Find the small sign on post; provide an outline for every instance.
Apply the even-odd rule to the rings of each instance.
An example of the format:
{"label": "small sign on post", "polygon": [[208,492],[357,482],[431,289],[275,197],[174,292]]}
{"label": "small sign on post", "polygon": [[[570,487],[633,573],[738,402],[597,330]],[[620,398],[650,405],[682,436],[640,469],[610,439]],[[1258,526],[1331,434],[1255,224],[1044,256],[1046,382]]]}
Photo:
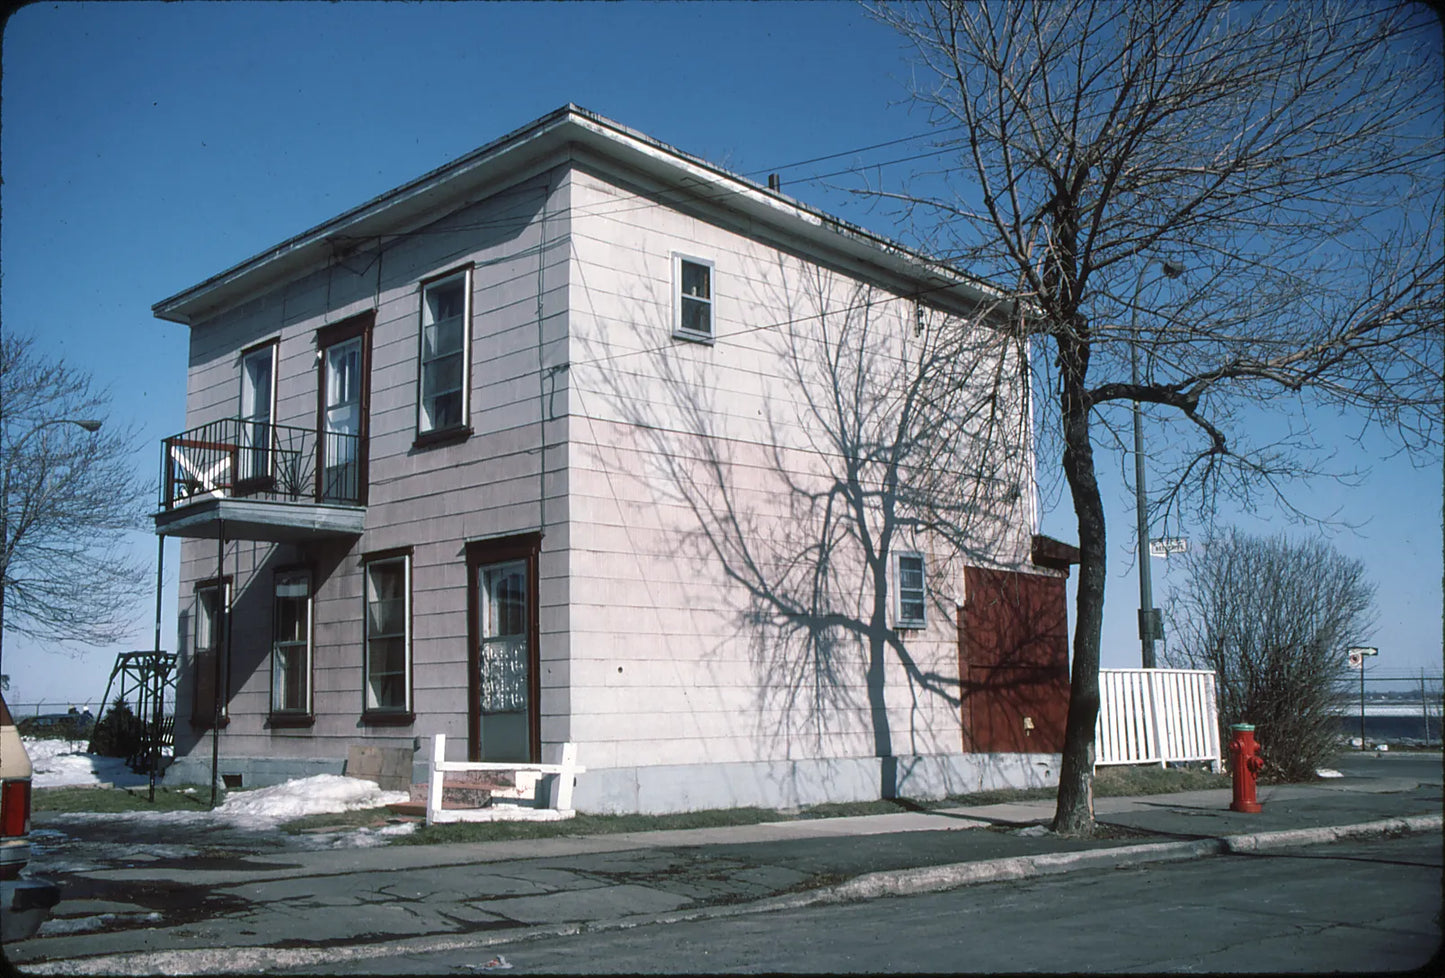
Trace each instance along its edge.
{"label": "small sign on post", "polygon": [[1149,552],[1152,557],[1167,557],[1172,554],[1188,552],[1188,539],[1181,537],[1162,537],[1160,538],[1151,538],[1149,542]]}
{"label": "small sign on post", "polygon": [[1360,670],[1359,692],[1360,698],[1360,748],[1363,752],[1366,748],[1365,676],[1364,663],[1364,658],[1378,655],[1378,649],[1374,647],[1362,647],[1358,646],[1347,649],[1347,659],[1349,666]]}

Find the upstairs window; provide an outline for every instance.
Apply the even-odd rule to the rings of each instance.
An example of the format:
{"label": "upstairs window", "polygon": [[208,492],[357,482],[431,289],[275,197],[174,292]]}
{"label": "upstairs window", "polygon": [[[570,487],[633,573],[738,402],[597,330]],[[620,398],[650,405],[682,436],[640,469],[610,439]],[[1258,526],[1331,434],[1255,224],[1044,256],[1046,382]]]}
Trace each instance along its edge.
{"label": "upstairs window", "polygon": [[272,341],[243,353],[239,435],[241,445],[236,459],[240,469],[236,476],[238,484],[267,478],[272,475],[270,455],[274,409],[274,379],[277,342]]}
{"label": "upstairs window", "polygon": [[923,628],[926,624],[926,573],[924,556],[919,553],[900,553],[895,558],[894,566],[895,624],[896,628]]}
{"label": "upstairs window", "polygon": [[[353,505],[365,504],[367,477],[371,332],[375,316],[374,309],[319,328],[315,337],[318,353],[318,455],[316,495],[321,500]],[[300,477],[290,480],[299,484]]]}
{"label": "upstairs window", "polygon": [[674,255],[674,335],[680,338],[710,342],[714,339],[713,267],[711,262],[679,255]]}
{"label": "upstairs window", "polygon": [[419,384],[418,435],[463,429],[468,424],[470,309],[470,269],[422,284]]}

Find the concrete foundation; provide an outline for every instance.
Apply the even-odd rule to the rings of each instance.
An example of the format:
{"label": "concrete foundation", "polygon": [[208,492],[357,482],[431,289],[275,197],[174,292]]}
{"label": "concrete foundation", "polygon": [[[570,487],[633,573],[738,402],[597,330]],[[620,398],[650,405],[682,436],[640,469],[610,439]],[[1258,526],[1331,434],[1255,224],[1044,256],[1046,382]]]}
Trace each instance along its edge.
{"label": "concrete foundation", "polygon": [[[580,812],[596,814],[658,814],[738,807],[789,809],[825,803],[874,800],[888,795],[924,800],[994,789],[1056,786],[1058,778],[1060,754],[958,754],[954,755],[918,755],[884,758],[819,759],[703,765],[672,765],[588,770],[577,778],[573,807]],[[219,773],[232,787],[255,788],[319,774],[347,774],[344,760],[269,758],[221,758]],[[210,763],[208,758],[178,758],[165,774],[167,784],[209,784]],[[411,783],[425,783],[428,771],[425,762],[412,763]]]}

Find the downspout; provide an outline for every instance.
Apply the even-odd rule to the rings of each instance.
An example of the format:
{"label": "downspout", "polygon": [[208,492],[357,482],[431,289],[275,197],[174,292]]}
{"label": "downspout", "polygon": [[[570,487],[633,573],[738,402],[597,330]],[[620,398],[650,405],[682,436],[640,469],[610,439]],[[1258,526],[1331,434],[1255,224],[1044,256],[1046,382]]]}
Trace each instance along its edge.
{"label": "downspout", "polygon": [[549,174],[542,192],[542,204],[539,228],[536,309],[539,399],[539,532],[545,535],[547,525],[546,516],[546,425],[548,418],[546,388],[547,372],[543,366],[544,348],[544,300],[545,258],[547,247],[547,221],[552,182]]}
{"label": "downspout", "polygon": [[218,757],[222,707],[222,694],[221,690],[222,672],[221,664],[224,653],[228,651],[229,623],[228,595],[224,575],[224,555],[225,543],[224,520],[218,520],[218,548],[216,617],[212,624],[215,655],[213,677],[212,757],[211,762],[211,809],[217,806]]}
{"label": "downspout", "polygon": [[158,534],[155,616],[152,674],[150,678],[155,685],[154,689],[149,778],[148,800],[154,803],[157,771],[159,765],[160,735],[163,713],[161,699],[163,695],[165,680],[160,672],[164,567],[164,535]]}

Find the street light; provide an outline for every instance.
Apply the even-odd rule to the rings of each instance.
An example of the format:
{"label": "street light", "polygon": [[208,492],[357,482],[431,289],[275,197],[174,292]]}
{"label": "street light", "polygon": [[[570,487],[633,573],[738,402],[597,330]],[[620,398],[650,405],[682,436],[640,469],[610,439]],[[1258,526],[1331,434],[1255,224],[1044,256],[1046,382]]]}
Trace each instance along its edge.
{"label": "street light", "polygon": [[[1146,498],[1144,451],[1140,400],[1134,399],[1133,404],[1133,429],[1136,485],[1136,501],[1137,557],[1139,568],[1140,606],[1138,615],[1142,664],[1144,668],[1151,669],[1156,667],[1154,642],[1163,637],[1161,615],[1153,605]],[[1139,384],[1137,305],[1145,274],[1153,263],[1145,263],[1138,276],[1134,293],[1134,307],[1131,311],[1131,382],[1136,388]],[[1166,278],[1175,279],[1184,274],[1183,265],[1163,259],[1159,264]]]}
{"label": "street light", "polygon": [[1378,655],[1378,649],[1373,647],[1352,647],[1347,650],[1348,662],[1352,668],[1358,668],[1360,673],[1360,751],[1366,750],[1365,725],[1365,667],[1364,658]]}
{"label": "street light", "polygon": [[[0,424],[0,481],[0,516],[0,663],[3,663],[4,609],[10,551],[8,512],[10,484],[9,477],[9,457],[5,453],[3,442],[4,427]],[[33,426],[9,447],[10,455],[16,455],[28,439],[52,425],[70,424],[75,425],[92,434],[101,429],[103,421],[96,419],[59,418],[33,422]],[[24,418],[15,420],[28,421]]]}

